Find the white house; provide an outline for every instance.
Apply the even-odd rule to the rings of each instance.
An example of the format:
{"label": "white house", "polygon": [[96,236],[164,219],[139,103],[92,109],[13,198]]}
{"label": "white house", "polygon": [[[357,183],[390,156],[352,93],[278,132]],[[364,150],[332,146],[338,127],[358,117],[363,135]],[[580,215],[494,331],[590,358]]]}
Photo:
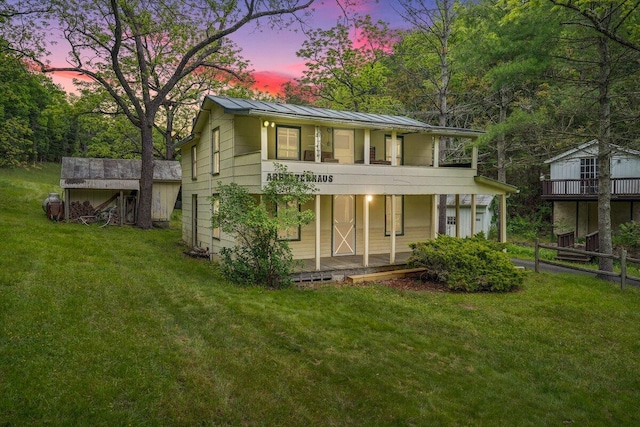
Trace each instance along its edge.
{"label": "white house", "polygon": [[[210,196],[216,193],[217,182],[241,184],[252,194],[259,194],[266,183],[275,178],[274,161],[285,165],[291,173],[312,172],[317,190],[314,201],[303,207],[315,211],[315,222],[293,233],[290,244],[295,258],[315,261],[316,270],[320,270],[320,258],[353,255],[362,256],[362,266],[368,266],[371,254],[388,254],[390,264],[394,264],[396,252],[409,252],[408,243],[437,237],[437,202],[440,194],[469,194],[471,204],[468,227],[474,235],[477,227],[476,195],[487,194],[499,197],[502,218],[506,219],[505,206],[506,194],[517,191],[514,187],[477,175],[477,152],[474,147],[472,158],[463,165],[449,167],[438,164],[439,141],[442,136],[472,142],[482,133],[466,129],[434,127],[406,117],[343,111],[276,103],[212,96],[207,95],[194,122],[191,136],[179,144],[182,154],[183,238],[190,246],[208,250],[213,258],[222,247],[236,244],[232,239],[211,226],[212,207]],[[502,240],[507,239],[503,220],[499,234]]]}
{"label": "white house", "polygon": [[[550,175],[548,180],[541,176],[543,187],[543,199],[553,201],[553,224],[557,233],[574,231],[576,237],[583,237],[598,230],[598,211],[597,207],[598,193],[598,140],[592,140],[545,161],[549,166]],[[640,221],[640,152],[614,145],[611,160],[611,212],[612,228],[631,220]]]}

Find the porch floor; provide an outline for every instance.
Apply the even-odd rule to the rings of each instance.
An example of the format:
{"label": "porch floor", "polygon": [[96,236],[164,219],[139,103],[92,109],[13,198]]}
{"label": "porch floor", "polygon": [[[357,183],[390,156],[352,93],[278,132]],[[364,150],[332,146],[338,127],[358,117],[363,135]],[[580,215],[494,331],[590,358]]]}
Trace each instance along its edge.
{"label": "porch floor", "polygon": [[407,260],[412,252],[397,252],[395,258],[395,264],[389,264],[390,253],[382,254],[369,255],[369,267],[363,267],[363,256],[359,255],[328,257],[321,257],[320,262],[320,271],[315,271],[315,259],[308,259],[298,260],[302,263],[294,269],[293,279],[297,282],[318,281],[332,281],[345,280],[348,275],[375,273],[375,272],[395,270],[404,268]]}

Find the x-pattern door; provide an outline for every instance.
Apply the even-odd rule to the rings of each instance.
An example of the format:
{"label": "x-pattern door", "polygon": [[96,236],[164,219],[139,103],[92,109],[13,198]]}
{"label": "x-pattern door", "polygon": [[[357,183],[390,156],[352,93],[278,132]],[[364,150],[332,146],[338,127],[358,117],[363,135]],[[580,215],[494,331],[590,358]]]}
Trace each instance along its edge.
{"label": "x-pattern door", "polygon": [[347,255],[351,255],[355,254],[355,196],[351,195],[335,195],[333,202],[333,256]]}

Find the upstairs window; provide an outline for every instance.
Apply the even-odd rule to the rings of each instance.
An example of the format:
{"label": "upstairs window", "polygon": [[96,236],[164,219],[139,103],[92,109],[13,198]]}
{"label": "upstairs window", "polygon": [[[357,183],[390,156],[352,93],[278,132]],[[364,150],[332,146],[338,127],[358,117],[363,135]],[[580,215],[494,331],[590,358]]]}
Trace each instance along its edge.
{"label": "upstairs window", "polygon": [[597,158],[584,158],[580,160],[580,179],[598,179],[598,165]]}
{"label": "upstairs window", "polygon": [[598,189],[598,165],[597,158],[593,157],[591,158],[586,158],[580,159],[580,186],[581,194],[596,194]]}
{"label": "upstairs window", "polygon": [[220,128],[216,128],[212,131],[211,156],[212,156],[211,161],[211,172],[213,176],[220,173]]}
{"label": "upstairs window", "polygon": [[191,167],[192,177],[191,175],[192,180],[196,180],[197,178],[197,146],[195,145],[191,147]]}
{"label": "upstairs window", "polygon": [[299,127],[278,126],[276,132],[276,158],[280,160],[300,160],[301,131]]}

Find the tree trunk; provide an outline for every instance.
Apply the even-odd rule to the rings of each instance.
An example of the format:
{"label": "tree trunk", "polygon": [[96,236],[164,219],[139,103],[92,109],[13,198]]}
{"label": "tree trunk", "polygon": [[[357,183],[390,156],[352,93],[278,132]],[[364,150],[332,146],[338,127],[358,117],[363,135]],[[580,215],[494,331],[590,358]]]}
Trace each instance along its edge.
{"label": "tree trunk", "polygon": [[[447,100],[450,75],[448,59],[448,45],[451,29],[451,13],[452,4],[445,0],[442,4],[438,4],[442,22],[442,32],[440,35],[440,40],[442,47],[440,54],[440,66],[441,70],[439,94],[439,126],[443,127],[447,127],[449,113]],[[438,226],[438,234],[446,234],[447,230],[447,194],[442,194],[439,198],[439,208],[438,213],[439,217]],[[448,138],[440,137],[440,165],[443,165],[450,144]],[[459,221],[458,217],[455,221]]]}
{"label": "tree trunk", "polygon": [[152,220],[152,198],[153,172],[154,166],[153,143],[153,120],[151,119],[141,126],[142,152],[142,160],[139,195],[138,214],[136,225],[140,228],[145,229],[149,229],[153,227]]}
{"label": "tree trunk", "polygon": [[[497,180],[500,182],[506,183],[506,142],[504,133],[500,133],[497,138],[496,145],[497,169]],[[501,124],[505,123],[507,119],[507,112],[509,100],[507,89],[502,85],[499,90],[499,112],[498,123]]]}
{"label": "tree trunk", "polygon": [[[599,125],[598,154],[598,216],[599,252],[606,254],[612,254],[611,206],[611,145],[612,141],[611,128],[611,102],[609,92],[611,81],[611,60],[609,48],[609,39],[601,35],[598,40],[598,47],[600,59],[599,66],[598,88],[599,92]],[[599,257],[599,270],[613,272],[613,259]],[[605,279],[611,279],[610,276],[604,276]]]}

